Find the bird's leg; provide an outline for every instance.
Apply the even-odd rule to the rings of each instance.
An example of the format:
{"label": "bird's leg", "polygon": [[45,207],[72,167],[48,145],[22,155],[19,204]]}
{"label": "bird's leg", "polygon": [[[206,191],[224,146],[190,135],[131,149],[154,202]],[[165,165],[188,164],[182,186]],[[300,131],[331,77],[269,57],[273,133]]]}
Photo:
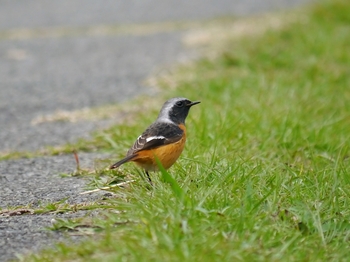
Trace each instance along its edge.
{"label": "bird's leg", "polygon": [[153,184],[149,174],[148,171],[145,171],[146,174],[150,184],[151,184],[152,187],[153,185]]}

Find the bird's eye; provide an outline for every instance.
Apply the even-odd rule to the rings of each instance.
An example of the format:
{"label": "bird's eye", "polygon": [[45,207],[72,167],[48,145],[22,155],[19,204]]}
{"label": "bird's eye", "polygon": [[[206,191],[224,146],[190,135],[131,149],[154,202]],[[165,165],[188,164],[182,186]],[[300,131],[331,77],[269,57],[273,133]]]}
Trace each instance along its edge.
{"label": "bird's eye", "polygon": [[175,105],[178,107],[183,107],[184,105],[183,101],[177,101]]}

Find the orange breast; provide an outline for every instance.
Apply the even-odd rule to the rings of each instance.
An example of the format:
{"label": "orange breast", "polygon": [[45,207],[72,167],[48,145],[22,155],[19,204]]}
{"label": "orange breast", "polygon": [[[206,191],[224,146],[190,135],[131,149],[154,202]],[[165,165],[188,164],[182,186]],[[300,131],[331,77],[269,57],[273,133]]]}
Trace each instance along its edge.
{"label": "orange breast", "polygon": [[155,159],[157,157],[162,164],[165,169],[170,168],[176,161],[178,159],[184,148],[186,140],[186,128],[182,123],[179,127],[184,131],[184,133],[181,139],[175,143],[170,144],[153,149],[149,150],[140,151],[137,157],[130,161],[133,161],[147,171],[154,171],[158,170],[158,166]]}

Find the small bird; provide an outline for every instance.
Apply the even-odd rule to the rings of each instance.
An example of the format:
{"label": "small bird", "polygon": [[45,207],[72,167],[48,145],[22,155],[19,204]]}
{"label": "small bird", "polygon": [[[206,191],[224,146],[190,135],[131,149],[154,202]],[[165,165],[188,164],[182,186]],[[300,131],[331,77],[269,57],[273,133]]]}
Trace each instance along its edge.
{"label": "small bird", "polygon": [[178,97],[170,99],[164,103],[155,122],[150,125],[137,139],[134,144],[127,153],[126,157],[110,166],[110,169],[114,169],[127,162],[133,161],[144,169],[151,184],[152,184],[148,171],[158,171],[158,165],[156,160],[157,158],[165,169],[170,168],[176,161],[182,152],[186,141],[186,133],[185,120],[192,106],[201,102],[199,101],[195,101],[193,102],[185,98]]}

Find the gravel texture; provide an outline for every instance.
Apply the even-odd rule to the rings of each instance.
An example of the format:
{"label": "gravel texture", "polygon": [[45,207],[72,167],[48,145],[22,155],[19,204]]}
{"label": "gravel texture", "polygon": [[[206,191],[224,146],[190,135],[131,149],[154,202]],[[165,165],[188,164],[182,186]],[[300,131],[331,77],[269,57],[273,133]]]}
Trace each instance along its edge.
{"label": "gravel texture", "polygon": [[[87,136],[92,130],[109,126],[113,120],[66,122],[50,122],[39,124],[33,124],[33,119],[63,110],[69,111],[100,106],[124,101],[145,93],[154,94],[155,91],[144,86],[142,82],[146,77],[161,71],[168,65],[193,57],[195,50],[187,50],[181,43],[183,31],[174,31],[135,35],[97,35],[93,36],[75,35],[56,37],[31,37],[15,39],[0,36],[0,152],[28,150],[36,150],[48,145],[58,145],[74,141],[78,138]],[[51,1],[47,0],[29,0],[25,1],[5,0],[0,3],[0,34],[23,28],[33,30],[44,28],[77,28],[102,25],[137,24],[206,19],[227,15],[246,15],[259,12],[294,6],[308,0],[267,0],[261,1],[249,0],[245,1],[233,0],[171,0],[167,1],[145,0],[112,1],[74,0]],[[19,206],[30,204],[34,206],[47,202],[58,201],[66,198],[69,203],[77,203],[99,199],[103,193],[79,195],[86,185],[86,181],[78,177],[63,178],[58,174],[72,172],[76,166],[73,156],[58,156],[30,159],[10,160],[0,162],[0,208]],[[0,217],[0,262],[12,259],[18,254],[36,251],[48,246],[59,240],[68,241],[66,236],[59,232],[52,232],[44,229],[50,225],[53,218],[89,215],[81,211],[76,213],[36,215],[25,214],[17,216]],[[92,154],[79,154],[83,166],[92,167],[95,159],[104,156]],[[71,242],[79,239],[71,237]]]}

